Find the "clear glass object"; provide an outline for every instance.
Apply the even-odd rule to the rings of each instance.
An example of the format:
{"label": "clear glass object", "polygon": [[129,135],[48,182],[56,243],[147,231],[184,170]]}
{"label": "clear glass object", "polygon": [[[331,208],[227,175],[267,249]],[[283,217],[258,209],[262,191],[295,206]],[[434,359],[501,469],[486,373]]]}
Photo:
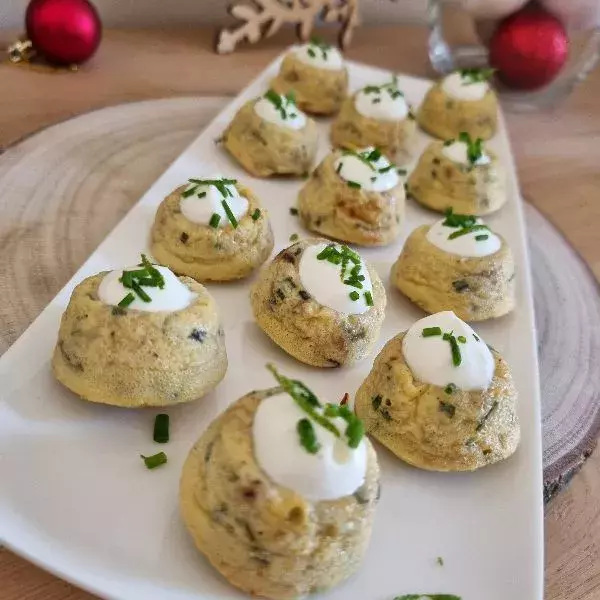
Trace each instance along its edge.
{"label": "clear glass object", "polygon": [[[489,23],[477,23],[464,11],[459,0],[428,0],[428,20],[430,31],[428,47],[430,61],[434,69],[442,75],[461,68],[488,66],[488,50],[481,41],[482,36],[488,35],[493,25]],[[503,104],[509,109],[517,111],[527,111],[553,108],[568,97],[574,88],[583,81],[596,65],[600,55],[600,27],[586,31],[570,32],[569,59],[557,78],[547,86],[534,91],[516,91],[497,85],[503,99]]]}

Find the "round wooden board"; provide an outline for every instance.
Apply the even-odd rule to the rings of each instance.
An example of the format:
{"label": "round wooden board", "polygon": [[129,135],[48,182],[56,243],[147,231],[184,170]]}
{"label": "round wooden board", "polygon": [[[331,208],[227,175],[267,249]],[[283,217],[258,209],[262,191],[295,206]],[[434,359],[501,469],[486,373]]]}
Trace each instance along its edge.
{"label": "round wooden board", "polygon": [[[0,158],[0,290],[5,301],[0,306],[0,352],[5,351],[66,282],[143,193],[226,102],[225,98],[182,98],[150,101],[107,108],[78,117],[42,131],[8,149]],[[561,236],[532,206],[526,206],[532,260],[542,388],[545,496],[547,500],[580,466],[592,450],[600,427],[600,370],[596,368],[600,358],[600,303],[597,284],[585,265]]]}

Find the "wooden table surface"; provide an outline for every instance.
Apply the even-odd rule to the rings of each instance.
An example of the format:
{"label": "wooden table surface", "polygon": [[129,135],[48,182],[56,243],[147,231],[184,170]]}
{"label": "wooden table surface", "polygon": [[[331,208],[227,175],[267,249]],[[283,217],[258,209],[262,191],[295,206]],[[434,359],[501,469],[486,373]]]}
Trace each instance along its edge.
{"label": "wooden table surface", "polygon": [[[107,31],[97,56],[76,73],[0,64],[0,150],[39,129],[83,112],[109,105],[151,98],[185,95],[234,95],[293,39],[287,31],[254,48],[245,48],[232,55],[217,57],[212,52],[212,30],[198,28],[193,29],[160,31]],[[588,263],[596,277],[600,279],[600,166],[600,68],[563,105],[553,113],[506,115],[515,152],[523,194],[559,228]],[[600,600],[600,452],[597,448],[568,489],[560,493],[546,509],[545,528],[546,550],[546,600]],[[415,75],[431,75],[426,53],[426,31],[419,27],[391,26],[359,29],[347,54],[352,59]],[[82,600],[91,596],[53,577],[7,551],[0,549],[0,597],[4,600]],[[13,40],[16,32],[0,31],[0,47]]]}

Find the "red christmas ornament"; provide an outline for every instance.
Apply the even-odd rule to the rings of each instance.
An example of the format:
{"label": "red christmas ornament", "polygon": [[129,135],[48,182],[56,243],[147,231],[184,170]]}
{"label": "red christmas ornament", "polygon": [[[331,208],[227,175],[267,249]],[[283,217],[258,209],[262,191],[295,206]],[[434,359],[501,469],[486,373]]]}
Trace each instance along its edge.
{"label": "red christmas ornament", "polygon": [[101,39],[102,25],[95,7],[87,0],[31,0],[26,13],[26,26],[27,34],[36,52],[40,54],[50,62],[63,65],[80,64],[91,58],[97,49]]}
{"label": "red christmas ornament", "polygon": [[545,10],[538,8],[525,8],[501,21],[492,37],[489,50],[491,66],[497,69],[497,74],[500,80],[510,87],[525,90],[535,89],[550,83],[557,75],[567,60],[569,43],[567,34],[560,20]]}

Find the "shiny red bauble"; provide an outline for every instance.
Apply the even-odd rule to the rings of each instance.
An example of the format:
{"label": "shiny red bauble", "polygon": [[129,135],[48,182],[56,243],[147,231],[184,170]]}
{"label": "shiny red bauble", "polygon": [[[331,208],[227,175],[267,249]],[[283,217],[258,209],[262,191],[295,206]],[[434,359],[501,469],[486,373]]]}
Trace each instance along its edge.
{"label": "shiny red bauble", "polygon": [[101,39],[102,25],[98,14],[94,6],[87,0],[31,0],[26,13],[26,30],[36,52],[43,56],[47,61],[58,64],[80,64],[91,58],[97,49]]}
{"label": "shiny red bauble", "polygon": [[560,20],[548,12],[540,8],[528,8],[521,10],[501,21],[492,37],[489,50],[491,66],[497,69],[497,74],[500,80],[511,88],[529,90],[541,87],[551,82],[557,75],[567,60],[569,44],[566,31]]}

